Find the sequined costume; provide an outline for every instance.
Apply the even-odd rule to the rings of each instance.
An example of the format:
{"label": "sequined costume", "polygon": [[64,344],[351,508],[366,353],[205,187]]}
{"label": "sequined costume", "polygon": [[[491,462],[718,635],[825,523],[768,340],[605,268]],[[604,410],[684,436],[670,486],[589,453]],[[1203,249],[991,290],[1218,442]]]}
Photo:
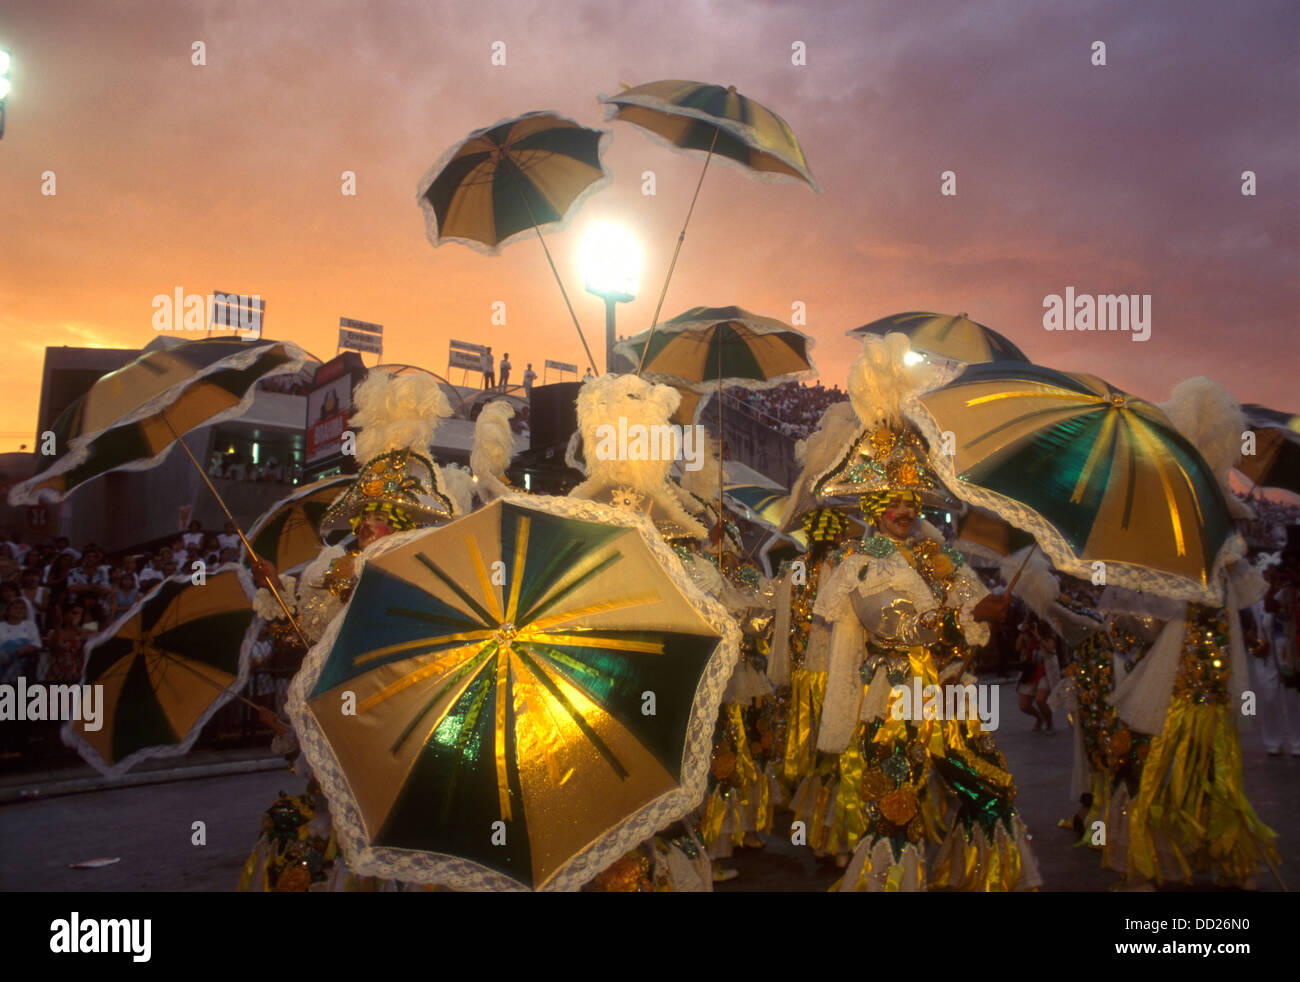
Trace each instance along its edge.
{"label": "sequined costume", "polygon": [[[773,688],[766,674],[766,657],[769,650],[773,618],[773,588],[753,563],[742,562],[731,552],[721,553],[721,576],[711,577],[716,595],[739,620],[742,628],[741,658],[729,681],[722,702],[715,732],[708,794],[698,813],[702,837],[713,859],[729,857],[734,847],[759,844],[756,833],[771,831],[775,799],[779,794],[770,765],[776,753]],[[719,557],[714,550],[693,553],[692,563],[707,561],[715,575],[718,571]]]}
{"label": "sequined costume", "polygon": [[1245,685],[1244,650],[1238,618],[1227,609],[1188,604],[1184,616],[1171,619],[1139,666],[1118,685],[1110,700],[1127,730],[1152,734],[1135,792],[1112,832],[1111,866],[1122,871],[1130,882],[1190,881],[1195,873],[1212,874],[1220,885],[1247,886],[1265,864],[1277,872],[1276,834],[1259,819],[1246,796],[1242,781],[1241,746],[1236,722]]}
{"label": "sequined costume", "polygon": [[1084,807],[1075,825],[1083,843],[1101,850],[1104,865],[1114,868],[1118,854],[1118,869],[1123,869],[1123,848],[1114,836],[1098,834],[1101,830],[1118,828],[1125,817],[1130,799],[1137,793],[1143,766],[1150,749],[1151,736],[1128,728],[1108,701],[1117,684],[1138,666],[1164,623],[1150,616],[1112,615],[1103,622],[1094,618],[1096,629],[1072,645],[1074,656],[1050,702],[1054,709],[1065,709],[1074,728],[1075,756],[1072,791]]}
{"label": "sequined costume", "polygon": [[[988,593],[956,552],[922,536],[900,541],[879,534],[864,542],[862,553],[845,558],[825,587],[833,631],[827,695],[818,741],[819,750],[839,754],[839,781],[831,791],[827,850],[853,852],[838,890],[873,891],[944,889],[987,891],[1037,888],[1041,882],[1024,827],[1014,809],[1016,786],[1002,755],[979,719],[976,680],[964,671],[973,649],[987,641],[988,627],[974,620],[974,608]],[[931,691],[939,700],[930,711],[912,701]],[[926,861],[926,842],[941,844],[933,862]]]}
{"label": "sequined costume", "polygon": [[[356,537],[348,547],[326,545],[298,577],[280,576],[281,596],[288,600],[298,629],[294,629],[267,588],[258,589],[253,609],[272,624],[272,631],[281,642],[300,643],[299,632],[314,645],[346,606],[357,583],[364,554],[360,544],[389,534],[444,522],[469,509],[466,497],[453,494],[443,470],[425,455],[438,421],[451,415],[451,408],[433,380],[421,375],[396,376],[374,371],[355,391],[358,456],[366,461],[353,481],[328,508],[321,519],[320,535],[350,530]],[[263,817],[262,834],[246,863],[238,886],[241,891],[371,890],[428,889],[350,874],[338,847],[327,800],[299,749],[294,728],[285,726],[271,746],[285,755],[295,773],[308,780],[303,795],[280,795]],[[362,525],[370,528],[362,539]]]}

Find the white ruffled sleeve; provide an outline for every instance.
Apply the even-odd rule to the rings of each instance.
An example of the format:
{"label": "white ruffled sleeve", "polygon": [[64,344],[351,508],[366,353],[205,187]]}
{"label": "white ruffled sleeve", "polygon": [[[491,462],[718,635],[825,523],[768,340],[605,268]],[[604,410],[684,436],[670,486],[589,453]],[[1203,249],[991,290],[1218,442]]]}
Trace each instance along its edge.
{"label": "white ruffled sleeve", "polygon": [[990,636],[989,624],[975,619],[974,608],[990,593],[980,579],[968,565],[962,564],[955,572],[949,598],[949,606],[954,606],[958,609],[960,626],[968,644],[973,648],[978,648],[988,643]]}

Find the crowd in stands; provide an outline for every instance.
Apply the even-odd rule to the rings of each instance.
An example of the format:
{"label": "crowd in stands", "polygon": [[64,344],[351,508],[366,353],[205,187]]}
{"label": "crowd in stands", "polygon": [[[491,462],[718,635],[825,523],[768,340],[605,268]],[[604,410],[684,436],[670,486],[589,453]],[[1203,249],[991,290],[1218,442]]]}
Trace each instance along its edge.
{"label": "crowd in stands", "polygon": [[1254,548],[1272,552],[1281,548],[1286,544],[1286,527],[1300,524],[1300,506],[1254,496],[1245,502],[1254,510],[1254,518],[1238,523],[1244,538]]}
{"label": "crowd in stands", "polygon": [[792,438],[803,439],[813,432],[826,409],[834,403],[848,399],[847,392],[835,386],[829,390],[820,384],[810,385],[798,382],[788,382],[772,388],[752,390],[737,387],[727,390],[728,403],[741,406],[766,425]]}
{"label": "crowd in stands", "polygon": [[301,468],[297,463],[281,464],[274,456],[258,464],[246,462],[241,454],[235,453],[222,454],[214,452],[209,461],[207,474],[211,477],[255,482],[266,481],[284,483],[296,483],[301,477]]}
{"label": "crowd in stands", "polygon": [[0,530],[0,603],[4,618],[0,626],[0,684],[22,675],[32,682],[74,682],[80,680],[86,640],[115,621],[162,580],[176,573],[192,571],[194,562],[202,560],[208,569],[239,559],[241,541],[230,522],[218,533],[206,531],[194,520],[186,532],[155,552],[126,553],[110,561],[100,546],[90,542],[78,550],[64,536],[42,546],[28,544],[21,533]]}

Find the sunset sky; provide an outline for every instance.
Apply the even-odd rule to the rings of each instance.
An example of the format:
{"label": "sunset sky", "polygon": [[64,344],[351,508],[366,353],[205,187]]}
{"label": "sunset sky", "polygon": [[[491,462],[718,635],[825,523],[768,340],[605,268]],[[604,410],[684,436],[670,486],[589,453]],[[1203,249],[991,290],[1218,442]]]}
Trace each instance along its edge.
{"label": "sunset sky", "polygon": [[[621,334],[646,329],[701,162],[661,147],[628,123],[607,123],[596,95],[666,77],[731,84],[787,119],[824,193],[796,184],[761,184],[732,166],[710,167],[662,317],[696,305],[735,305],[789,321],[793,302],[804,301],[823,383],[843,385],[855,347],[844,331],[899,310],[962,311],[1009,336],[1034,362],[1096,374],[1141,396],[1163,401],[1180,378],[1209,374],[1245,400],[1300,412],[1300,5],[1291,0],[1025,3],[958,0],[645,2],[112,2],[6,0],[0,12],[0,46],[14,58],[6,130],[0,142],[0,389],[0,452],[32,443],[45,345],[140,347],[150,341],[153,296],[227,289],[265,297],[268,336],[292,339],[323,359],[334,355],[340,315],[384,324],[385,359],[445,371],[448,338],[477,341],[510,353],[517,382],[526,361],[584,359],[538,243],[522,239],[491,258],[455,243],[432,247],[415,194],[423,171],[474,128],[544,108],[614,132],[605,163],[615,179],[548,240],[589,338],[603,365],[603,304],[583,290],[575,259],[580,232],[597,219],[622,222],[648,251],[639,300],[618,309]],[[1079,293],[1152,295],[1152,339],[1044,331],[1043,299],[1070,286]],[[942,171],[956,171],[957,196],[940,195]],[[1242,171],[1257,174],[1258,195],[1242,196]],[[356,172],[357,196],[341,194],[341,173]],[[506,303],[507,326],[491,325],[491,305]],[[657,195],[641,194],[644,170],[656,172]],[[1096,40],[1106,42],[1106,66],[1089,63]],[[41,194],[42,172],[55,171],[56,195]],[[805,42],[807,65],[792,65],[793,42]],[[506,43],[506,65],[491,64],[494,41]],[[191,64],[193,42],[206,45],[206,66]]]}

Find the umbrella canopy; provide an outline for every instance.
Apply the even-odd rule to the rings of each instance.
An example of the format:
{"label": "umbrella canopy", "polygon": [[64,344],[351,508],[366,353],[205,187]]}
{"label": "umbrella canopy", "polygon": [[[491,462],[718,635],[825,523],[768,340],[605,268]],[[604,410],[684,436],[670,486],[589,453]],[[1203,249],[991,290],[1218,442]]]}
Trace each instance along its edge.
{"label": "umbrella canopy", "polygon": [[763,525],[773,532],[779,530],[781,520],[788,503],[789,493],[782,489],[749,484],[728,485],[724,490],[724,496],[747,520]]}
{"label": "umbrella canopy", "polygon": [[316,558],[321,549],[321,525],[324,514],[341,493],[353,481],[353,475],[335,475],[307,485],[271,506],[257,521],[248,533],[248,539],[259,558],[270,560],[280,572],[288,572]]}
{"label": "umbrella canopy", "polygon": [[640,364],[642,374],[653,381],[688,387],[702,394],[716,388],[720,382],[754,388],[767,387],[816,374],[808,354],[814,341],[808,335],[776,319],[760,316],[735,306],[711,308],[698,306],[618,344],[615,351],[626,364]]}
{"label": "umbrella canopy", "polygon": [[600,157],[608,145],[609,132],[587,128],[551,112],[531,112],[471,133],[463,142],[449,149],[422,177],[416,194],[425,215],[427,238],[436,247],[447,241],[458,241],[480,252],[495,256],[509,242],[530,230],[535,231],[593,370],[597,367],[542,233],[543,226],[559,228],[582,200],[611,182]]}
{"label": "umbrella canopy", "polygon": [[796,136],[784,119],[764,106],[738,93],[734,87],[683,80],[661,80],[630,88],[612,96],[600,96],[600,101],[610,106],[609,118],[632,123],[675,148],[721,156],[743,166],[751,175],[760,179],[800,181],[819,191]]}
{"label": "umbrella canopy", "polygon": [[1300,494],[1300,432],[1287,426],[1269,425],[1260,425],[1252,420],[1256,443],[1254,454],[1242,455],[1237,467],[1255,486],[1265,488],[1281,488]]}
{"label": "umbrella canopy", "polygon": [[907,336],[914,350],[958,362],[975,363],[1007,361],[1026,363],[1030,361],[1017,346],[1000,333],[970,319],[964,312],[954,316],[929,312],[911,311],[888,316],[846,332],[851,337],[861,337],[866,334],[885,335],[896,332]]}
{"label": "umbrella canopy", "polygon": [[258,631],[249,601],[255,589],[247,572],[231,563],[210,574],[202,585],[193,584],[188,573],[165,580],[105,631],[88,642],[82,684],[104,687],[98,730],[88,730],[84,720],[67,722],[62,729],[63,741],[104,774],[116,777],[146,758],[186,754],[208,720],[246,684],[249,671],[249,653]]}
{"label": "umbrella canopy", "polygon": [[[440,528],[392,536],[370,550],[349,606],[313,651],[291,687],[289,707],[306,752],[329,798],[349,866],[355,871],[469,889],[576,889],[656,829],[688,813],[704,795],[716,710],[738,653],[738,631],[721,607],[697,590],[647,520],[590,502],[510,496]],[[354,716],[339,709],[348,692],[355,700]]]}
{"label": "umbrella canopy", "polygon": [[[1120,391],[1095,376],[1066,373],[1028,364],[987,363],[969,366],[949,384],[908,401],[908,412],[930,442],[932,462],[950,488],[965,501],[987,508],[1035,537],[1056,568],[1088,580],[1095,572],[1093,562],[1103,562],[1106,582],[1203,602],[1218,602],[1223,593],[1217,575],[1222,565],[1242,552],[1243,544],[1234,531],[1218,481],[1204,460],[1157,407]],[[945,431],[955,439],[955,455],[943,454]]]}
{"label": "umbrella canopy", "polygon": [[496,255],[511,240],[526,232],[561,223],[579,201],[611,181],[600,159],[610,137],[607,131],[588,128],[551,112],[531,112],[476,131],[448,151],[426,172],[419,184],[418,197],[425,214],[428,239],[435,247],[447,241],[458,241],[478,251]]}
{"label": "umbrella canopy", "polygon": [[60,501],[82,484],[113,470],[145,470],[162,462],[179,434],[237,416],[250,408],[258,380],[297,372],[314,359],[289,341],[246,341],[230,338],[212,338],[149,350],[123,368],[104,376],[60,416],[53,428],[59,455],[39,458],[37,476],[12,488],[9,500],[12,505]]}

